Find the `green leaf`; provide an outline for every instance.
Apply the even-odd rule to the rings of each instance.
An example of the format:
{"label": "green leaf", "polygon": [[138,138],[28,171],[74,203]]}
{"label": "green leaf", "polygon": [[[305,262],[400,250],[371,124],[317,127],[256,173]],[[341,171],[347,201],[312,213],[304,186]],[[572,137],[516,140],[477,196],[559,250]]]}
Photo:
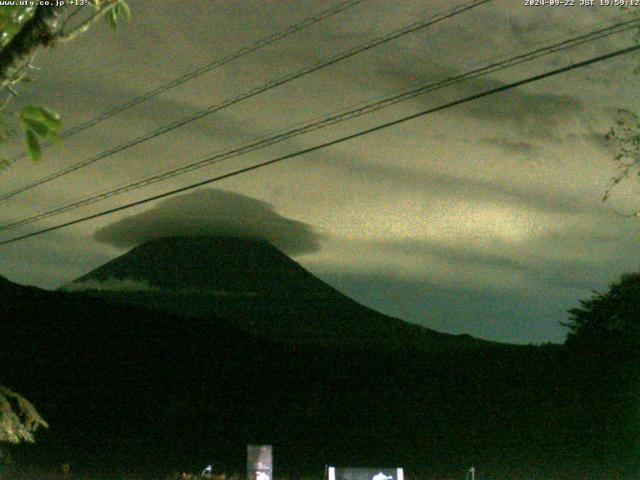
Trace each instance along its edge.
{"label": "green leaf", "polygon": [[44,107],[41,107],[40,109],[43,116],[48,127],[52,130],[56,130],[62,128],[63,124],[61,120],[59,115],[51,110]]}
{"label": "green leaf", "polygon": [[117,10],[118,9],[117,13],[118,17],[124,18],[123,19],[127,22],[129,22],[131,18],[131,11],[129,6],[126,2],[125,0],[119,0],[116,6]]}
{"label": "green leaf", "polygon": [[39,118],[41,115],[40,108],[32,105],[24,106],[20,113],[21,116],[25,118]]}
{"label": "green leaf", "polygon": [[57,130],[62,127],[62,123],[58,114],[48,109],[31,105],[28,105],[21,110],[20,115],[20,119],[24,121],[28,120],[44,124],[49,130]]}
{"label": "green leaf", "polygon": [[39,142],[35,133],[31,130],[26,130],[25,133],[26,137],[27,149],[28,154],[32,161],[36,162],[40,159],[42,151],[41,146]]}
{"label": "green leaf", "polygon": [[89,4],[91,5],[94,10],[98,11],[101,7],[105,0],[89,0]]}
{"label": "green leaf", "polygon": [[116,7],[113,7],[107,12],[106,17],[106,21],[109,26],[113,29],[117,29],[117,14],[115,8]]}
{"label": "green leaf", "polygon": [[37,120],[26,118],[21,120],[22,125],[25,130],[31,130],[38,135],[42,137],[47,137],[51,131],[48,127],[44,122]]}
{"label": "green leaf", "polygon": [[118,0],[108,11],[106,14],[106,19],[107,23],[112,29],[116,29],[118,21],[121,19],[128,22],[131,18],[131,11],[129,5],[123,0]]}
{"label": "green leaf", "polygon": [[38,161],[42,153],[42,147],[40,143],[40,139],[45,139],[57,143],[61,140],[56,131],[62,127],[62,123],[58,114],[49,109],[32,105],[28,105],[21,110],[19,116],[19,123],[24,132],[27,146],[27,152],[30,158],[34,161]]}
{"label": "green leaf", "polygon": [[55,132],[50,130],[47,136],[48,139],[53,142],[59,145],[61,145],[61,139]]}

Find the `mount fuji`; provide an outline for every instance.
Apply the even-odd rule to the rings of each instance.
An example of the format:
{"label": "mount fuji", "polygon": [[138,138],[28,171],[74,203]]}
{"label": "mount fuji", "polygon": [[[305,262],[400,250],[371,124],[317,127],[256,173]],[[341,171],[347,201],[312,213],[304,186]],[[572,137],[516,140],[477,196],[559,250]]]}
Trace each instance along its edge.
{"label": "mount fuji", "polygon": [[229,237],[174,237],[149,241],[112,260],[63,287],[65,291],[79,292],[122,303],[141,305],[192,317],[200,317],[215,314],[248,333],[284,342],[350,346],[379,346],[386,349],[413,348],[432,350],[475,347],[493,344],[469,336],[444,334],[382,314],[358,303],[316,277],[275,247],[263,240]]}

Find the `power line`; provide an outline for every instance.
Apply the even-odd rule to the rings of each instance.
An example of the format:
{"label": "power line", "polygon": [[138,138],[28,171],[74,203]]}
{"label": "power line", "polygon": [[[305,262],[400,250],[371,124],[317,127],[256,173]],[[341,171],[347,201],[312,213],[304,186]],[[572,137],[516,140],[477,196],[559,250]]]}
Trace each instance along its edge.
{"label": "power line", "polygon": [[74,202],[0,226],[0,231],[12,229],[73,210],[131,191],[213,164],[276,144],[288,139],[371,113],[417,96],[498,71],[545,56],[635,28],[640,24],[640,18],[623,22],[520,54],[446,79],[420,86],[416,88],[321,119],[270,137],[205,158],[174,169],[150,176],[98,194],[94,194]]}
{"label": "power line", "polygon": [[162,135],[228,107],[282,85],[332,65],[383,44],[425,28],[489,2],[493,0],[473,0],[472,2],[458,5],[446,13],[439,13],[424,20],[415,22],[409,25],[372,40],[364,44],[356,46],[332,56],[329,60],[315,64],[261,85],[230,99],[183,118],[149,133],[145,134],[116,147],[109,149],[89,158],[7,193],[0,195],[0,201],[6,200],[26,191],[73,172],[132,147]]}
{"label": "power line", "polygon": [[[116,115],[134,107],[152,98],[202,75],[262,48],[268,46],[323,20],[356,6],[366,0],[348,0],[323,11],[296,24],[291,25],[281,31],[259,40],[251,45],[243,47],[224,57],[214,60],[209,63],[178,77],[126,102],[116,106],[109,110],[89,120],[63,132],[58,136],[62,139],[70,137],[94,126]],[[27,153],[21,153],[6,161],[6,165],[11,164],[26,157]],[[53,142],[48,142],[43,146],[50,146]],[[81,10],[76,9],[72,15]]]}
{"label": "power line", "polygon": [[149,197],[60,224],[6,240],[0,241],[0,245],[4,245],[97,218],[187,191],[261,168],[338,144],[366,135],[424,116],[451,108],[459,105],[544,79],[602,61],[633,52],[640,49],[640,45],[635,45],[563,67],[475,94],[416,113],[327,142],[304,149],[228,173]]}

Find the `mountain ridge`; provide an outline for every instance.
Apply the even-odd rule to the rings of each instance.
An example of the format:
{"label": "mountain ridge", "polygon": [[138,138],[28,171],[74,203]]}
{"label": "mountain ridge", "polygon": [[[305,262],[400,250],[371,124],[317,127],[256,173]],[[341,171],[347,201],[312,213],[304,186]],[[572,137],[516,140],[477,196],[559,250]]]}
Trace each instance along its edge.
{"label": "mountain ridge", "polygon": [[261,240],[232,237],[170,237],[147,242],[106,263],[63,287],[66,291],[80,291],[113,301],[147,306],[194,317],[212,314],[225,318],[247,332],[287,341],[360,345],[384,344],[393,348],[465,348],[498,343],[473,338],[469,335],[453,335],[440,332],[385,315],[359,303],[322,281],[272,245]]}

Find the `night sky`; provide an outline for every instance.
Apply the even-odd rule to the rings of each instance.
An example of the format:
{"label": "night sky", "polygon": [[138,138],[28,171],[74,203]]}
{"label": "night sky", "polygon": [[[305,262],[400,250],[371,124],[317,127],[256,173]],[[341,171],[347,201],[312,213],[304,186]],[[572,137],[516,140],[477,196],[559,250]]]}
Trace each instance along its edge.
{"label": "night sky", "polygon": [[[639,55],[631,54],[476,101],[218,183],[199,190],[1,247],[0,274],[19,283],[55,289],[146,240],[165,235],[230,234],[268,239],[316,275],[358,301],[381,311],[437,330],[517,343],[562,342],[567,310],[626,271],[638,270],[637,248],[640,220],[627,216],[640,206],[640,187],[634,178],[617,186],[608,202],[600,201],[615,171],[612,148],[603,140],[619,107],[639,111]],[[276,133],[344,109],[525,51],[543,42],[598,28],[622,13],[617,7],[526,7],[523,0],[496,0],[219,112],[1,203],[0,220],[3,224]],[[336,2],[318,1],[219,0],[146,2],[130,0],[133,21],[112,32],[103,22],[75,41],[38,54],[36,82],[21,86],[19,104],[43,104],[59,112],[68,128],[322,10]],[[165,93],[49,149],[37,166],[25,159],[2,172],[2,194],[145,133],[416,20],[452,9],[455,1],[370,0]],[[632,44],[633,32],[592,43],[414,99],[379,112],[180,176],[61,216],[0,234],[5,239],[250,165],[475,93]],[[17,143],[4,150],[8,157],[23,148]]]}

